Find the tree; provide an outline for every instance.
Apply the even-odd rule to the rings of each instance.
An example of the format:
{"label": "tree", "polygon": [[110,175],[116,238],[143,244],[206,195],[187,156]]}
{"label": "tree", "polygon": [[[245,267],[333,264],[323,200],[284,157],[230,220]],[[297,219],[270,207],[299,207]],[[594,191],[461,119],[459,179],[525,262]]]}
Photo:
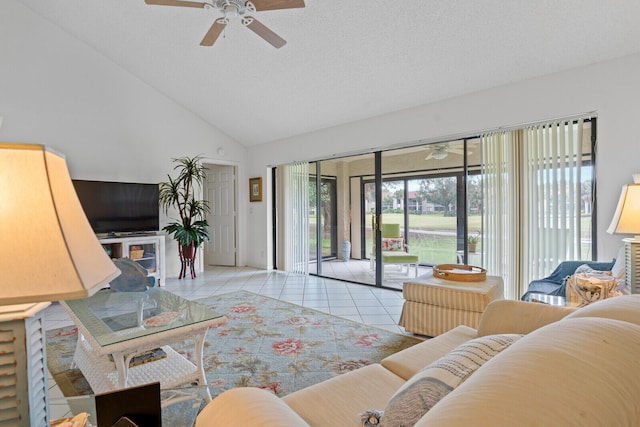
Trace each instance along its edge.
{"label": "tree", "polygon": [[[331,226],[331,198],[329,186],[327,183],[321,180],[320,196],[320,200],[322,208],[322,224],[324,229],[329,229]],[[309,205],[310,209],[316,208],[317,195],[316,176],[310,176],[309,183]]]}
{"label": "tree", "polygon": [[467,181],[467,196],[468,204],[470,209],[470,213],[481,213],[483,209],[482,175],[469,175]]}
{"label": "tree", "polygon": [[457,201],[457,194],[456,177],[443,177],[443,178],[424,179],[420,185],[420,192],[426,194],[426,199],[437,205],[443,206],[446,212],[456,209]]}

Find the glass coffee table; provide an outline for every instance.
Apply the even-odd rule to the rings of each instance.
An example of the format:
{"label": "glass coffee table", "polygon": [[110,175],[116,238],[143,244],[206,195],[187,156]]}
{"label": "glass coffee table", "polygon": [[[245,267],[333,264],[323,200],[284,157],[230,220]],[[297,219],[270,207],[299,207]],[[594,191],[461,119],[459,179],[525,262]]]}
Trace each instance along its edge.
{"label": "glass coffee table", "polygon": [[[114,292],[108,289],[102,290],[87,299],[60,301],[78,328],[78,339],[74,356],[74,362],[88,381],[95,394],[158,381],[163,389],[167,389],[195,383],[206,386],[206,379],[203,363],[203,350],[206,334],[209,328],[226,323],[227,317],[214,312],[204,305],[183,298],[160,288],[152,288],[143,292]],[[195,347],[193,355],[195,363],[172,349],[169,344],[192,339]],[[205,399],[210,400],[210,395],[206,387]]]}

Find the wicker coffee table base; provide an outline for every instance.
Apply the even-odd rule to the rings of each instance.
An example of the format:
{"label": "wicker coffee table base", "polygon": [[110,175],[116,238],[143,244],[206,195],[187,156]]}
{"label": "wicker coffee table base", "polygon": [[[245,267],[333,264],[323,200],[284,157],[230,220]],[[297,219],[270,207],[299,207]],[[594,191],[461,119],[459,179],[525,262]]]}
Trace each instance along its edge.
{"label": "wicker coffee table base", "polygon": [[[176,387],[181,385],[192,384],[207,385],[202,359],[202,352],[207,329],[203,329],[193,338],[195,346],[195,354],[199,356],[197,365],[167,345],[161,347],[168,357],[134,366],[129,368],[129,363],[134,356],[146,350],[156,348],[149,339],[139,339],[147,344],[134,350],[130,350],[126,353],[112,353],[113,360],[109,359],[108,355],[99,355],[93,348],[88,340],[79,332],[74,358],[74,363],[81,371],[89,383],[94,393],[101,393],[127,387],[159,381],[163,389]],[[208,388],[204,396],[207,401],[212,400]]]}

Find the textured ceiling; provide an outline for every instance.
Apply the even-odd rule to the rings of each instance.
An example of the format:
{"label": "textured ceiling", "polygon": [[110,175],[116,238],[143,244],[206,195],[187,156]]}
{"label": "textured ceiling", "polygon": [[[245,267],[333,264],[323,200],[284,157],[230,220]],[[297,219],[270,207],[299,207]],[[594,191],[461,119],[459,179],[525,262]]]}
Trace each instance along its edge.
{"label": "textured ceiling", "polygon": [[231,24],[213,47],[200,47],[200,41],[218,15],[212,10],[146,5],[143,0],[19,0],[35,12],[46,18],[244,145],[251,146],[529,78],[626,55],[640,51],[640,2],[636,0],[383,0],[306,0],[306,8],[259,12],[254,16],[289,42],[278,51],[237,22]]}

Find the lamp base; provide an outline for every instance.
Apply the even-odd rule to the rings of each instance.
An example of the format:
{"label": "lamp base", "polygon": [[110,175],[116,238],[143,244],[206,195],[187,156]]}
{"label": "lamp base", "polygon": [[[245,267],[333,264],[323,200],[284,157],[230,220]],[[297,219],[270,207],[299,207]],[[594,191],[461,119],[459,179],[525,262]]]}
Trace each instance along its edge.
{"label": "lamp base", "polygon": [[636,237],[632,238],[626,238],[622,240],[625,246],[625,285],[632,294],[640,293],[640,238]]}
{"label": "lamp base", "polygon": [[0,354],[0,386],[2,393],[0,400],[0,420],[11,425],[30,427],[50,425],[49,415],[47,403],[47,369],[45,349],[45,335],[42,311],[51,303],[38,303],[9,306],[0,306]]}

